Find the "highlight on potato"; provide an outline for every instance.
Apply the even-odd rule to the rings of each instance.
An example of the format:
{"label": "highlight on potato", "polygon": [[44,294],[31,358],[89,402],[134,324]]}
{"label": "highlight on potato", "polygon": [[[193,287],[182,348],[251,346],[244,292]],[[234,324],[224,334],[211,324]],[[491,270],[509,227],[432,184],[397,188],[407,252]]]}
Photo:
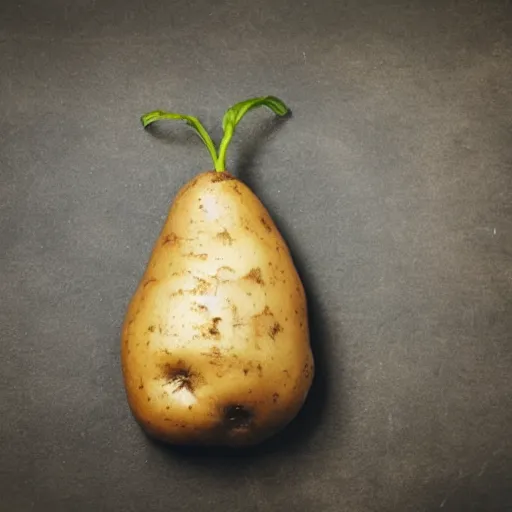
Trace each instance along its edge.
{"label": "highlight on potato", "polygon": [[122,329],[121,364],[128,403],[134,417],[148,435],[167,443],[179,445],[246,446],[262,442],[283,429],[296,417],[308,394],[314,375],[314,362],[310,344],[306,294],[288,247],[263,204],[246,184],[225,170],[226,152],[238,123],[252,109],[265,106],[279,116],[286,116],[290,110],[279,98],[266,96],[237,103],[226,111],[223,120],[224,135],[217,149],[210,136],[196,117],[161,111],[148,113],[140,118],[144,127],[163,120],[183,120],[193,127],[206,146],[213,160],[214,170],[201,172],[181,188],[173,201],[139,284],[128,306]]}

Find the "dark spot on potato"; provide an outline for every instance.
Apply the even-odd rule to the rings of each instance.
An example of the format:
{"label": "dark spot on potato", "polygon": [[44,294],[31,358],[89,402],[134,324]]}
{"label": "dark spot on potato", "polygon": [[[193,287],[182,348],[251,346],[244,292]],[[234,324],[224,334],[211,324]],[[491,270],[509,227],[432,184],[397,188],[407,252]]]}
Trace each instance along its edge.
{"label": "dark spot on potato", "polygon": [[169,410],[170,408],[170,406],[166,406],[166,410]]}
{"label": "dark spot on potato", "polygon": [[210,334],[215,336],[220,334],[220,333],[217,326],[218,326],[218,323],[222,320],[220,317],[216,317],[212,319],[213,325],[209,328],[209,332]]}
{"label": "dark spot on potato", "polygon": [[219,348],[217,347],[212,347],[212,348],[210,351],[210,355],[215,358],[221,358],[222,356],[222,354]]}
{"label": "dark spot on potato", "polygon": [[152,325],[148,327],[148,331],[150,332],[154,332],[156,328],[154,327],[156,326]]}
{"label": "dark spot on potato", "polygon": [[258,363],[257,367],[258,373],[261,378],[262,375],[262,368],[261,364]]}
{"label": "dark spot on potato", "polygon": [[249,373],[249,369],[245,368],[243,370],[244,375],[247,375]]}
{"label": "dark spot on potato", "polygon": [[139,384],[138,388],[139,390],[143,390],[144,389],[144,385],[142,383],[140,384]]}
{"label": "dark spot on potato", "polygon": [[198,285],[195,288],[191,290],[191,293],[195,295],[204,295],[208,293],[211,288],[211,285],[206,280],[199,278],[194,278],[198,281]]}
{"label": "dark spot on potato", "polygon": [[205,261],[208,259],[208,254],[204,253],[202,253],[200,254],[191,252],[185,255],[187,257],[198,259]]}
{"label": "dark spot on potato", "polygon": [[192,307],[194,310],[202,312],[206,312],[208,310],[207,306],[198,303],[194,303]]}
{"label": "dark spot on potato", "polygon": [[278,400],[280,395],[278,393],[274,393],[272,397],[273,398],[273,402],[276,403]]}
{"label": "dark spot on potato", "polygon": [[[143,288],[144,288],[150,284],[157,281],[156,278],[149,278],[145,280],[143,284]],[[141,299],[144,300],[144,297]]]}
{"label": "dark spot on potato", "polygon": [[310,367],[308,363],[306,363],[303,369],[303,373],[306,378],[309,378],[310,374]]}
{"label": "dark spot on potato", "polygon": [[269,332],[269,336],[273,339],[271,340],[275,340],[276,335],[281,332],[283,330],[281,326],[278,322],[276,322],[270,327]]}
{"label": "dark spot on potato", "polygon": [[264,227],[265,227],[266,231],[270,233],[272,230],[272,228],[269,223],[265,218],[266,217],[261,216],[260,219],[261,222]]}
{"label": "dark spot on potato", "polygon": [[210,365],[219,366],[223,365],[223,355],[219,348],[217,347],[212,347],[210,351],[208,352],[201,352],[200,355],[210,358],[209,363]]}
{"label": "dark spot on potato", "polygon": [[163,365],[163,377],[169,383],[174,385],[173,394],[183,389],[193,392],[195,387],[200,379],[200,375],[192,371],[190,367],[186,367],[183,361],[179,360],[176,365],[167,364]]}
{"label": "dark spot on potato", "polygon": [[255,282],[258,284],[263,285],[264,281],[262,277],[262,273],[260,268],[252,268],[250,271],[244,278]]}
{"label": "dark spot on potato", "polygon": [[165,235],[162,242],[162,245],[176,245],[179,239],[177,235],[173,232],[170,233]]}
{"label": "dark spot on potato", "polygon": [[224,407],[223,412],[223,423],[225,427],[231,430],[245,429],[249,428],[252,422],[254,414],[246,407],[242,405],[237,404],[235,405],[231,405]]}
{"label": "dark spot on potato", "polygon": [[225,171],[221,172],[215,172],[215,173],[212,177],[211,182],[214,183],[231,180],[235,179],[232,175]]}
{"label": "dark spot on potato", "polygon": [[151,401],[151,397],[147,397],[147,401],[150,402]]}
{"label": "dark spot on potato", "polygon": [[228,266],[222,266],[217,270],[216,274],[216,278],[219,279],[221,279],[223,275],[225,276],[227,272],[230,273],[235,273],[235,271],[232,267]]}
{"label": "dark spot on potato", "polygon": [[224,245],[232,245],[233,241],[233,239],[227,229],[225,229],[221,232],[217,233],[216,238],[220,240]]}
{"label": "dark spot on potato", "polygon": [[233,188],[233,189],[238,195],[242,195],[242,193],[240,191],[237,183],[236,182]]}

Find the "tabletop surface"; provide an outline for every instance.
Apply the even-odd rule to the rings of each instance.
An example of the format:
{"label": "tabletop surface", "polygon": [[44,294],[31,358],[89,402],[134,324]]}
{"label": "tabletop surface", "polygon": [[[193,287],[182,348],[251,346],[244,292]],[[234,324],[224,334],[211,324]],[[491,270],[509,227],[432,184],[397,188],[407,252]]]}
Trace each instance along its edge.
{"label": "tabletop surface", "polygon": [[[512,511],[512,75],[512,8],[508,1],[303,0],[218,1],[97,0],[67,1],[3,0],[0,6],[0,361],[1,510],[12,512],[169,511],[282,511],[355,512]],[[276,123],[268,110],[253,111],[240,125],[228,155],[228,168],[261,198],[287,241],[307,292],[317,376],[305,407],[284,434],[250,452],[173,450],[150,442],[135,423],[127,406],[120,370],[120,330],[124,315],[176,191],[196,174],[210,168],[207,151],[185,125],[166,125],[156,136],[141,129],[139,115],[158,108],[198,115],[218,139],[223,111],[238,100],[269,94],[283,98],[294,113],[285,123]]]}

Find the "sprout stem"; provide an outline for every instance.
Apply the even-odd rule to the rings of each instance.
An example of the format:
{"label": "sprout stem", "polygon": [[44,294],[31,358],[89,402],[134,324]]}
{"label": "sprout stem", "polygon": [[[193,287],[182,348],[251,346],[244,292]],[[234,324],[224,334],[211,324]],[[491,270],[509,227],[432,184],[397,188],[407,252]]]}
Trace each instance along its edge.
{"label": "sprout stem", "polygon": [[144,129],[156,121],[167,120],[183,120],[194,129],[208,149],[212,158],[215,170],[219,172],[225,171],[227,149],[232,139],[236,127],[243,117],[251,110],[258,107],[265,106],[270,109],[278,116],[285,116],[290,112],[287,106],[279,99],[273,96],[267,96],[254,98],[238,103],[229,108],[224,115],[222,123],[224,133],[217,152],[215,145],[207,131],[197,117],[176,113],[167,112],[158,110],[146,114],[141,117],[141,121]]}

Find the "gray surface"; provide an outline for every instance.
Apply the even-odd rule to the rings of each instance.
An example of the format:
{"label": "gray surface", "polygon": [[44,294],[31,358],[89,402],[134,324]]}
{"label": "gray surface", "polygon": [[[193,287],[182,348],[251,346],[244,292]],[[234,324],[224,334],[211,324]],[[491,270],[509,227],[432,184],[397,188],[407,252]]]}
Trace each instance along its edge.
{"label": "gray surface", "polygon": [[[0,379],[0,510],[5,511],[309,511],[512,511],[512,129],[512,13],[509,2],[300,1],[215,1],[165,2],[153,0],[2,1],[0,5],[0,160],[1,164]],[[289,242],[309,293],[318,378],[304,412],[283,436],[255,453],[240,455],[173,452],[149,442],[134,423],[127,408],[119,368],[119,332],[124,313],[175,192],[196,173],[209,168],[208,154],[184,126],[168,127],[166,136],[152,137],[140,128],[138,115],[158,107],[196,113],[217,131],[224,108],[241,99],[270,92],[289,102],[295,116],[277,129],[267,112],[255,112],[245,119],[229,157],[230,169],[252,186],[268,207]]]}

